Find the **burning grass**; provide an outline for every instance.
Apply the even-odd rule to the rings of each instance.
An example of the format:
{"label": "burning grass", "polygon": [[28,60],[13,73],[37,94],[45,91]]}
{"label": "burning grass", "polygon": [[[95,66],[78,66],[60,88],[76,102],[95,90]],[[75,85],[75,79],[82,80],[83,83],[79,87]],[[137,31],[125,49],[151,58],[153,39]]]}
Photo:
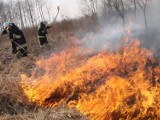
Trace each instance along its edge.
{"label": "burning grass", "polygon": [[29,78],[26,74],[22,74],[22,87],[30,102],[32,102],[37,105],[45,107],[54,107],[66,103],[70,107],[76,108],[85,115],[92,119],[102,120],[103,119],[144,119],[142,120],[151,119],[160,119],[160,112],[159,105],[160,107],[159,97],[160,93],[159,82],[160,66],[154,65],[155,61],[152,56],[152,53],[148,50],[144,48],[140,47],[140,42],[137,40],[131,40],[124,44],[126,45],[116,51],[112,52],[102,51],[97,54],[91,56],[79,54],[79,49],[74,47],[63,51],[58,54],[53,54],[48,58],[42,58],[35,63],[40,70],[32,71],[32,74]]}
{"label": "burning grass", "polygon": [[[35,64],[34,63],[39,55],[34,56],[34,54],[37,54],[37,52],[33,54],[34,53],[30,54],[27,58],[23,58],[19,60],[15,58],[10,54],[10,50],[8,46],[4,46],[0,48],[0,119],[6,120],[10,119],[23,120],[36,120],[34,119],[43,120],[49,119],[62,120],[62,119],[69,120],[77,119],[82,120],[86,120],[87,118],[78,111],[74,109],[68,107],[64,104],[59,106],[55,108],[48,109],[46,108],[42,108],[39,106],[28,101],[28,97],[25,95],[20,83],[20,79],[21,79],[19,75],[23,73],[24,74],[28,76],[31,76],[31,71],[36,70]],[[43,50],[44,55],[45,54],[45,50]],[[6,49],[5,51],[3,50]]]}

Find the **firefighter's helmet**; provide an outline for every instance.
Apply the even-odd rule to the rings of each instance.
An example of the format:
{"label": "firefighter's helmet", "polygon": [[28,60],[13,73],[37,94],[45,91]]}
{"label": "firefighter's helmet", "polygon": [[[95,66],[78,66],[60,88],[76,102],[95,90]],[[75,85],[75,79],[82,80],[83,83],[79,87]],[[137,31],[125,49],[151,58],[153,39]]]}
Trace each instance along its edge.
{"label": "firefighter's helmet", "polygon": [[11,25],[11,22],[5,22],[4,24],[3,22],[3,27],[4,29],[8,29]]}
{"label": "firefighter's helmet", "polygon": [[47,20],[43,20],[42,22],[46,25],[48,24]]}

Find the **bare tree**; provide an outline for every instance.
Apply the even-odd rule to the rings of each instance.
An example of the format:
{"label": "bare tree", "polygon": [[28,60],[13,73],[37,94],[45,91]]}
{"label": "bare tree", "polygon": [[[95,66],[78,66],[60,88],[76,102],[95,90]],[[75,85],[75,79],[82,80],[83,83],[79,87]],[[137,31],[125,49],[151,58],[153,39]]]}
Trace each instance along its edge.
{"label": "bare tree", "polygon": [[25,0],[26,8],[29,18],[30,24],[31,25],[33,26],[34,24],[33,12],[34,8],[33,10],[33,4],[30,4],[32,3],[28,1],[30,0]]}
{"label": "bare tree", "polygon": [[19,15],[20,19],[21,27],[24,28],[24,24],[23,17],[22,8],[23,2],[19,1],[18,1],[16,5],[18,7]]}
{"label": "bare tree", "polygon": [[111,0],[103,0],[101,1],[102,5],[102,11],[104,11],[106,13],[112,13],[113,9],[114,9],[113,6],[113,1]]}
{"label": "bare tree", "polygon": [[124,28],[125,26],[125,9],[124,5],[123,0],[114,0],[113,2],[113,6],[114,8],[119,14],[122,19]]}
{"label": "bare tree", "polygon": [[98,6],[98,0],[81,0],[82,8],[81,10],[84,15],[92,15],[97,14]]}
{"label": "bare tree", "polygon": [[22,4],[22,9],[23,7],[22,11],[23,15],[24,26],[28,26],[29,25],[28,16],[26,8],[26,5],[24,4]]}
{"label": "bare tree", "polygon": [[140,7],[143,12],[144,18],[146,29],[147,31],[148,27],[147,23],[146,10],[148,2],[148,0],[138,0],[136,1],[139,7]]}
{"label": "bare tree", "polygon": [[51,17],[48,6],[47,7],[47,3],[46,0],[45,1],[45,5],[48,15],[49,21],[51,21]]}
{"label": "bare tree", "polygon": [[104,10],[105,8],[106,13],[109,13],[113,15],[114,13],[118,13],[122,20],[124,28],[125,28],[125,13],[128,7],[128,3],[129,4],[126,0],[102,0],[103,8]]}
{"label": "bare tree", "polygon": [[4,9],[2,8],[4,8],[4,4],[1,0],[0,5],[0,20],[1,18],[0,24],[3,24],[4,21],[3,16]]}
{"label": "bare tree", "polygon": [[137,12],[137,7],[136,0],[131,0],[131,2],[132,2],[134,6],[134,12],[135,10],[134,14],[135,12],[135,17]]}
{"label": "bare tree", "polygon": [[38,11],[42,21],[43,19],[44,21],[44,17],[43,8],[42,10],[44,3],[44,2],[40,0],[35,0],[36,5],[37,9],[37,11]]}

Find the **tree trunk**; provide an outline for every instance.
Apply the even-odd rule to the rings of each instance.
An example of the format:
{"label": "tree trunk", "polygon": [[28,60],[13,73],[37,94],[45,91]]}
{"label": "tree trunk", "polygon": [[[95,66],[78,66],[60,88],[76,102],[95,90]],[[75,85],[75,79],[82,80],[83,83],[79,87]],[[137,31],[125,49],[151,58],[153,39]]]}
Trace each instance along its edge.
{"label": "tree trunk", "polygon": [[21,7],[20,3],[18,3],[18,7],[20,16],[21,23],[21,27],[24,28],[24,24],[23,19]]}

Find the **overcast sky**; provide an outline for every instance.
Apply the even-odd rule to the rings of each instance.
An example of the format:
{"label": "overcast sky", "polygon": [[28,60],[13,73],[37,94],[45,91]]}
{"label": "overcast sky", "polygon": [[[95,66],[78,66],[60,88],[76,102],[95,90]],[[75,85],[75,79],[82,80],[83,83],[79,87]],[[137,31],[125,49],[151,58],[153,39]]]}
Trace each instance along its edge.
{"label": "overcast sky", "polygon": [[[67,17],[73,18],[81,16],[80,5],[80,1],[82,0],[46,0],[48,4],[48,7],[50,11],[51,17],[52,15],[54,16],[57,12],[57,6],[60,6],[60,13],[58,17],[58,19],[63,19],[63,17],[69,16]],[[8,2],[13,1],[11,0],[0,0],[0,1],[4,1]],[[14,1],[16,1],[16,0],[12,0]]]}
{"label": "overcast sky", "polygon": [[52,11],[51,12],[52,14],[56,14],[57,10],[57,6],[60,6],[60,14],[59,18],[68,16],[69,17],[73,18],[81,16],[80,5],[80,0],[47,0],[48,4],[49,2],[48,7],[51,8]]}

